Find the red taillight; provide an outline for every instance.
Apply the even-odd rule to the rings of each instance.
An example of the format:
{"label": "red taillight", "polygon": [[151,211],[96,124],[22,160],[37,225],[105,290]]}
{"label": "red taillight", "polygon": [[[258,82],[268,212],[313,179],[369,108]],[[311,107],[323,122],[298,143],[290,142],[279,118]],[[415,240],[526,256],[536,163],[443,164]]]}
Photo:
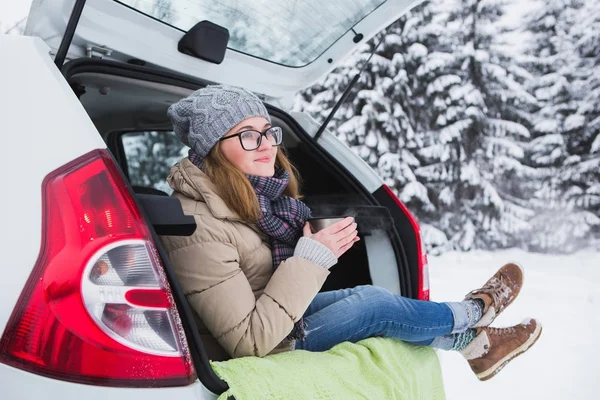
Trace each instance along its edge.
{"label": "red taillight", "polygon": [[58,379],[90,384],[137,387],[186,385],[195,380],[195,374],[174,302],[150,233],[127,187],[109,154],[103,150],[96,150],[51,173],[43,182],[43,224],[41,253],[0,341],[0,362],[35,373]]}
{"label": "red taillight", "polygon": [[387,185],[383,185],[383,187],[386,192],[395,202],[409,220],[415,233],[418,255],[418,266],[419,270],[417,298],[421,300],[429,300],[430,298],[429,269],[427,256],[423,242],[420,233],[420,228],[416,220],[407,208],[398,198]]}

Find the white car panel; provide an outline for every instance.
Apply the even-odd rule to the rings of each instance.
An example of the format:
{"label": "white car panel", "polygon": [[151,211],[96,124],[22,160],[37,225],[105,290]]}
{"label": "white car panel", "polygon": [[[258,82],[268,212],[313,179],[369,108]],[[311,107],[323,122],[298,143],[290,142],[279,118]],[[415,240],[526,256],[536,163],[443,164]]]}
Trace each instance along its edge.
{"label": "white car panel", "polygon": [[167,399],[180,400],[216,400],[218,396],[209,391],[198,381],[184,387],[162,388],[129,388],[107,387],[80,384],[52,379],[0,364],[0,393],[2,399],[11,400],[36,400],[49,399],[72,400],[163,400]]}
{"label": "white car panel", "polygon": [[94,149],[107,147],[75,95],[50,58],[48,46],[39,38],[20,36],[0,35],[0,52],[2,59],[0,66],[0,119],[2,135],[2,156],[0,162],[4,192],[0,201],[0,219],[4,229],[0,230],[0,274],[0,333],[2,333],[40,252],[42,211],[42,181],[49,172]]}
{"label": "white car panel", "polygon": [[396,257],[388,234],[382,230],[373,230],[370,235],[364,237],[368,260],[370,273],[373,285],[385,288],[395,294],[401,295],[400,279],[398,270]]}
{"label": "white car panel", "polygon": [[[105,47],[113,51],[109,58],[126,61],[131,58],[137,58],[157,66],[210,81],[243,87],[271,98],[290,98],[298,91],[309,86],[327,74],[357,47],[392,23],[423,0],[388,0],[361,21],[353,29],[366,37],[358,44],[353,41],[355,35],[350,30],[315,61],[303,67],[288,67],[263,60],[230,50],[226,52],[224,61],[218,65],[180,53],[176,45],[183,35],[181,31],[151,18],[111,0],[87,0],[70,49],[69,58],[85,57],[87,46]],[[54,50],[58,48],[67,24],[74,2],[70,0],[34,0],[27,24],[26,34],[43,38]]]}

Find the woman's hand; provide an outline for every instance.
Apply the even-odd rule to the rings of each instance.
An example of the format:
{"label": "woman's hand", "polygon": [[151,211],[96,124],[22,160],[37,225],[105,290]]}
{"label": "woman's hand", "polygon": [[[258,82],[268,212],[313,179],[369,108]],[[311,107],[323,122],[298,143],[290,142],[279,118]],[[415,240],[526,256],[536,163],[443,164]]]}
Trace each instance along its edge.
{"label": "woman's hand", "polygon": [[322,244],[331,250],[337,258],[338,258],[348,250],[356,242],[361,239],[357,236],[357,225],[352,217],[348,217],[323,229],[316,233],[312,233],[310,225],[307,221],[303,229],[303,236],[314,240]]}

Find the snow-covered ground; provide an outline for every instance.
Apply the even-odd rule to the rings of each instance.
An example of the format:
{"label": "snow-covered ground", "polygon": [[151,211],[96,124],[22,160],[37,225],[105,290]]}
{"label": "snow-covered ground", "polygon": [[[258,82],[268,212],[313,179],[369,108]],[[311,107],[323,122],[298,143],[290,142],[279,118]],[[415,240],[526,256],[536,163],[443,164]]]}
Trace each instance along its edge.
{"label": "snow-covered ground", "polygon": [[480,286],[506,261],[517,261],[525,268],[524,286],[517,300],[494,322],[492,326],[510,326],[529,316],[539,318],[544,328],[542,335],[534,347],[508,364],[497,376],[487,382],[479,382],[461,356],[453,352],[439,352],[448,400],[565,399],[600,399],[600,393],[595,389],[600,381],[600,347],[598,340],[600,329],[600,253],[590,251],[567,256],[537,254],[516,250],[491,252],[447,253],[437,257],[430,257],[432,300],[439,301],[460,300],[465,293]]}

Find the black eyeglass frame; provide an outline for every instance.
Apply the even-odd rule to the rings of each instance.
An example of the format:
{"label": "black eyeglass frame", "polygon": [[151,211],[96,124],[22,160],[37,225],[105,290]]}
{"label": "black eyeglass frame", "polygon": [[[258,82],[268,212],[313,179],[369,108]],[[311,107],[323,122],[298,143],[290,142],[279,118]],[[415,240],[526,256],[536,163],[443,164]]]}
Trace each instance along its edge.
{"label": "black eyeglass frame", "polygon": [[[273,144],[272,147],[276,147],[280,146],[283,140],[283,131],[281,127],[275,126],[271,126],[262,132],[255,130],[245,130],[232,135],[221,138],[218,140],[221,141],[236,137],[238,137],[242,148],[247,151],[253,151],[257,149],[261,146],[262,142],[262,138],[263,136],[268,140],[267,136],[267,132],[272,129],[278,129],[280,133],[280,139],[279,143]],[[241,136],[242,135],[248,132],[255,132],[261,134],[258,138],[257,145],[254,149],[245,149]]]}

